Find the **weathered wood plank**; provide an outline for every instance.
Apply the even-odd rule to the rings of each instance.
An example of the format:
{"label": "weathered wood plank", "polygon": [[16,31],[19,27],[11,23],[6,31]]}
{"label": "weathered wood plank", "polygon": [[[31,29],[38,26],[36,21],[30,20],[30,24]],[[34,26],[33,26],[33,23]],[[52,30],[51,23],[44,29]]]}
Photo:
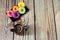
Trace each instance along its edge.
{"label": "weathered wood plank", "polygon": [[[9,24],[11,21],[7,16],[6,14],[6,22],[5,20],[6,24],[5,31],[6,40],[13,40],[13,33],[10,31],[11,25]],[[13,1],[11,0],[6,0],[6,6],[5,4],[6,8],[6,11],[11,9],[12,5],[13,5]]]}
{"label": "weathered wood plank", "polygon": [[57,35],[58,40],[60,40],[60,0],[53,0],[54,4],[54,10],[56,23]]}
{"label": "weathered wood plank", "polygon": [[48,40],[47,33],[49,25],[48,22],[48,17],[47,13],[48,15],[47,10],[47,1],[45,0],[35,0],[35,10],[36,22],[36,26],[35,24],[36,28],[36,40]]}
{"label": "weathered wood plank", "polygon": [[0,6],[1,4],[0,9],[0,40],[5,40],[3,39],[5,35],[4,36],[4,32],[5,22],[5,12],[4,14],[5,10],[5,7],[4,9],[5,4],[5,3],[3,3],[4,5],[2,5],[2,1],[3,2],[4,1],[0,0]]}
{"label": "weathered wood plank", "polygon": [[49,40],[57,40],[56,31],[56,27],[55,20],[54,11],[54,7],[53,0],[47,0],[47,5],[48,9],[47,13],[48,12],[49,23],[49,27],[48,31],[49,37],[48,35]]}
{"label": "weathered wood plank", "polygon": [[13,38],[13,36],[11,32],[10,31],[10,27],[6,24],[8,24],[6,14],[6,10],[9,8],[7,6],[11,7],[11,4],[10,6],[6,4],[8,4],[8,1],[9,1],[10,4],[11,2],[11,1],[7,0],[3,1],[5,0],[0,0],[0,6],[1,4],[0,9],[0,40],[12,40]]}
{"label": "weathered wood plank", "polygon": [[33,0],[24,0],[24,2],[25,2],[27,7],[29,8],[29,12],[27,12],[27,15],[26,13],[25,18],[26,22],[28,22],[29,28],[27,32],[25,32],[25,39],[23,40],[35,40],[34,35],[34,10],[33,6],[34,8]]}

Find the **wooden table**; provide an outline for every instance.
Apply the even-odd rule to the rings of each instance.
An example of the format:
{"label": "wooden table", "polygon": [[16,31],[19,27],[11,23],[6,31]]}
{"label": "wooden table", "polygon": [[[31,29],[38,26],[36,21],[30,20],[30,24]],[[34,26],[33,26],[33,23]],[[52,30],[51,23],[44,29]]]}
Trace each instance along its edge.
{"label": "wooden table", "polygon": [[[0,0],[0,40],[60,40],[60,0]],[[14,33],[10,31],[10,27],[8,26],[8,22],[9,24],[11,20],[6,16],[6,11],[11,9],[12,6],[17,4],[19,2],[22,1],[24,1],[29,9],[30,9],[28,13],[24,16],[22,18],[23,22],[25,18],[26,21],[25,22],[29,21],[28,24],[29,26],[30,24],[29,29],[26,33],[25,31],[22,36],[20,35],[21,36],[14,34],[16,33]]]}

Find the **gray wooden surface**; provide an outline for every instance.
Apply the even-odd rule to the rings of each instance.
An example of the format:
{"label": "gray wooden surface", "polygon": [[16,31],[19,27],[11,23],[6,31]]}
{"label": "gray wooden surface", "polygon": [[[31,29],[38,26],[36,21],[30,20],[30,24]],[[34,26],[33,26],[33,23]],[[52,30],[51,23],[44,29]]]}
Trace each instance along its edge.
{"label": "gray wooden surface", "polygon": [[[60,40],[60,0],[0,0],[0,40]],[[23,35],[19,35],[21,36],[14,34],[16,33],[11,32],[10,30],[11,26],[10,28],[9,24],[11,21],[6,15],[6,11],[11,9],[12,6],[17,4],[18,2],[22,2],[20,1],[24,1],[29,9],[30,9],[28,13],[24,16],[22,17],[22,21],[26,20],[25,21],[27,24],[27,21],[29,26],[30,24],[29,29],[28,31],[23,33]]]}

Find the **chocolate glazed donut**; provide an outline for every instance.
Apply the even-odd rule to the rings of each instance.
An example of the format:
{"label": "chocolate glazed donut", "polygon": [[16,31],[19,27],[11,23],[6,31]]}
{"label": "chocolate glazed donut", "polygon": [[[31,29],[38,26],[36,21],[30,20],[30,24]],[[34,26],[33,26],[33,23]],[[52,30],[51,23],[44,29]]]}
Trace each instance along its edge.
{"label": "chocolate glazed donut", "polygon": [[24,26],[20,25],[21,24],[16,24],[14,27],[14,29],[11,29],[11,31],[17,33],[15,34],[21,35],[22,34],[24,30]]}
{"label": "chocolate glazed donut", "polygon": [[14,28],[16,33],[17,34],[22,34],[24,30],[24,26],[23,26],[19,24],[17,24],[17,26],[16,24]]}

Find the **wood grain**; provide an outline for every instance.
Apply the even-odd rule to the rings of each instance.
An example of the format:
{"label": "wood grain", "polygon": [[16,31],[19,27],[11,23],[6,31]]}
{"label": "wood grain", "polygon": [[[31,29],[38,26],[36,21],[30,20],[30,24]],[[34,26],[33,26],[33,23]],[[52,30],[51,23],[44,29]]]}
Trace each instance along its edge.
{"label": "wood grain", "polygon": [[[12,40],[13,39],[13,36],[9,29],[10,29],[9,25],[7,25],[8,24],[8,20],[7,20],[8,19],[6,15],[6,10],[10,8],[7,8],[8,6],[11,7],[10,3],[12,2],[7,0],[4,1],[4,0],[0,0],[0,4],[1,6],[0,6],[0,40]],[[8,3],[9,2],[9,5],[7,5]],[[10,5],[10,6],[9,6]]]}
{"label": "wood grain", "polygon": [[47,9],[47,5],[46,0],[35,0],[35,10],[36,22],[36,40],[48,40],[47,34],[48,26],[49,28],[48,20]]}
{"label": "wood grain", "polygon": [[55,17],[56,23],[57,35],[57,39],[60,40],[60,0],[53,0],[54,4],[54,13],[56,14]]}
{"label": "wood grain", "polygon": [[[0,40],[60,40],[60,26],[59,28],[60,24],[60,0],[7,0],[3,1],[5,0],[0,0],[0,6],[1,4],[0,9]],[[26,12],[28,13],[21,18],[23,22],[28,23],[29,27],[28,31],[26,33],[24,30],[23,35],[17,35],[14,33],[10,32],[10,28],[12,28],[10,26],[12,25],[8,25],[11,21],[6,15],[5,13],[6,11],[11,9],[11,7],[18,4],[18,2],[22,2],[23,1],[29,9],[29,12]]]}
{"label": "wood grain", "polygon": [[49,33],[49,37],[50,35],[49,39],[50,38],[49,40],[57,40],[57,36],[56,29],[55,17],[54,10],[53,0],[47,0],[48,9],[48,13],[49,23],[49,31],[48,29]]}

